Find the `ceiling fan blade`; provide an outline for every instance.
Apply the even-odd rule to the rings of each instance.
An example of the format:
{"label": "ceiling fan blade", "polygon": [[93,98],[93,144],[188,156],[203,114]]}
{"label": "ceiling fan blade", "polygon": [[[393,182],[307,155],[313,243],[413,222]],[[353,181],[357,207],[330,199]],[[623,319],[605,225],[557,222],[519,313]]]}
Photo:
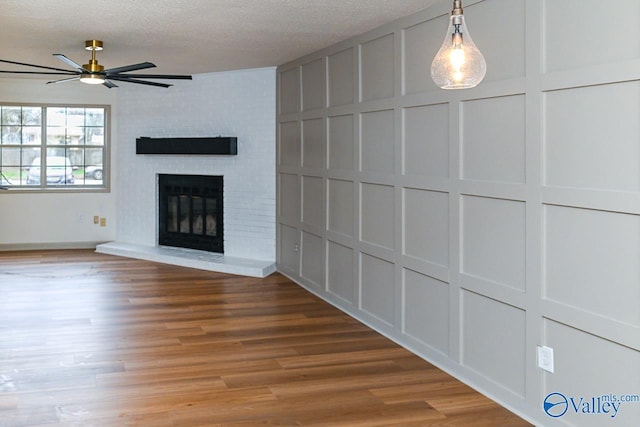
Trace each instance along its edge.
{"label": "ceiling fan blade", "polygon": [[81,79],[79,74],[78,76],[69,78],[52,81],[48,81],[47,84],[54,84],[67,82]]}
{"label": "ceiling fan blade", "polygon": [[121,81],[124,82],[141,84],[159,87],[169,88],[168,87],[172,86],[171,84],[167,84],[147,81],[130,78],[121,77],[116,75],[117,76],[109,76],[107,77],[111,80]]}
{"label": "ceiling fan blade", "polygon": [[53,56],[71,66],[77,70],[81,72],[89,72],[91,71],[87,70],[82,66],[78,64],[64,55],[62,54],[53,54]]}
{"label": "ceiling fan blade", "polygon": [[144,62],[142,63],[119,67],[111,68],[103,71],[108,76],[125,72],[133,71],[156,67],[156,65],[152,63],[148,62]]}
{"label": "ceiling fan blade", "polygon": [[192,75],[173,75],[151,74],[117,74],[118,77],[133,78],[159,79],[177,79],[192,80]]}
{"label": "ceiling fan blade", "polygon": [[0,70],[0,73],[4,73],[23,74],[27,74],[48,75],[77,75],[78,73],[73,71],[61,72],[55,72],[33,71],[8,71]]}
{"label": "ceiling fan blade", "polygon": [[7,60],[1,60],[0,58],[0,62],[5,63],[17,65],[33,67],[38,68],[51,70],[63,72],[71,74],[76,72],[73,71],[59,68],[58,68],[46,66],[42,66],[33,64],[19,62]]}
{"label": "ceiling fan blade", "polygon": [[118,86],[112,82],[108,80],[104,80],[106,81],[102,84],[106,87],[110,89]]}

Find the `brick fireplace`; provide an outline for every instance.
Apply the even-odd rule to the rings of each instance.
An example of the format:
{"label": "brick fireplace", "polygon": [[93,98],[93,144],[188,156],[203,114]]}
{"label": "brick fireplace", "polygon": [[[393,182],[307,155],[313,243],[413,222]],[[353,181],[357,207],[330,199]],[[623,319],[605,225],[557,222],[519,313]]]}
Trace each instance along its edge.
{"label": "brick fireplace", "polygon": [[[276,249],[275,108],[275,68],[214,73],[199,75],[187,84],[177,85],[166,92],[137,86],[118,93],[118,104],[115,113],[117,125],[111,158],[114,165],[112,187],[117,196],[117,218],[112,223],[116,229],[114,241],[100,247],[100,251],[200,268],[249,275],[263,275],[275,270]],[[159,245],[158,178],[160,174],[183,175],[224,176],[223,209],[224,213],[223,238],[223,253]],[[136,140],[142,136],[155,138],[198,137],[213,135],[232,135],[237,138],[237,155],[156,155],[136,153]],[[192,227],[199,228],[196,218]]]}

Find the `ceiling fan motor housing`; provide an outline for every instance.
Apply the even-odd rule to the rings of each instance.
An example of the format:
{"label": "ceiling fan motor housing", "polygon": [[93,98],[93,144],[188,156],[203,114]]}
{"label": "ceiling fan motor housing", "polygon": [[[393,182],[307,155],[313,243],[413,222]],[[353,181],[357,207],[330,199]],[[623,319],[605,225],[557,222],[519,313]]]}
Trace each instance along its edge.
{"label": "ceiling fan motor housing", "polygon": [[96,72],[100,72],[104,70],[104,66],[100,65],[97,60],[93,59],[91,59],[88,64],[83,64],[83,68],[93,73]]}

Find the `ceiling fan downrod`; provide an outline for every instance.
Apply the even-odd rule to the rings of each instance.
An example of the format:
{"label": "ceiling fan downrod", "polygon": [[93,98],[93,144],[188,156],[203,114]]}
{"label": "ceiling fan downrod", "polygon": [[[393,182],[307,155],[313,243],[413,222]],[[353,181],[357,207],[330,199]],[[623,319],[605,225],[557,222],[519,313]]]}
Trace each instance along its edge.
{"label": "ceiling fan downrod", "polygon": [[96,51],[103,50],[103,42],[98,40],[87,40],[85,43],[85,49],[91,51],[92,55],[91,59],[90,59],[88,64],[83,64],[83,67],[87,70],[93,73],[98,72],[104,71],[104,66],[98,64],[98,62],[96,59]]}

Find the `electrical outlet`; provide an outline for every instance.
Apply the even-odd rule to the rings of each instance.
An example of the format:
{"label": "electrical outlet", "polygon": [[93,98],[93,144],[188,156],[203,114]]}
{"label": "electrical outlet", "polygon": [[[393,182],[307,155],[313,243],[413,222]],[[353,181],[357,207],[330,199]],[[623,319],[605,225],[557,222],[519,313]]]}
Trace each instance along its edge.
{"label": "electrical outlet", "polygon": [[294,244],[294,252],[298,252],[299,250],[299,246],[296,242],[296,244]]}
{"label": "electrical outlet", "polygon": [[538,358],[537,356],[538,362],[538,367],[551,373],[555,372],[554,371],[554,352],[552,348],[544,346],[538,346],[537,348]]}
{"label": "electrical outlet", "polygon": [[100,217],[100,227],[106,227],[106,218],[102,217],[101,219]]}
{"label": "electrical outlet", "polygon": [[93,216],[93,223],[97,225],[97,223],[98,225],[100,220],[98,215],[94,215],[96,216]]}

